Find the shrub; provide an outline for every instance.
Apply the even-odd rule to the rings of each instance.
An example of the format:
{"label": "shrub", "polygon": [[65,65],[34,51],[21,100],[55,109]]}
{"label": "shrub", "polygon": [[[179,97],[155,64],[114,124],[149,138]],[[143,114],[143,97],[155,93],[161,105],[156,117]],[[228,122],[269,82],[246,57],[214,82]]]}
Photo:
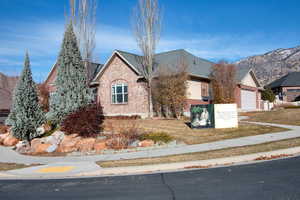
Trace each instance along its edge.
{"label": "shrub", "polygon": [[268,88],[262,92],[261,97],[263,100],[271,102],[274,102],[275,98],[276,98],[274,93],[273,92],[270,88]]}
{"label": "shrub", "polygon": [[154,133],[149,133],[141,135],[139,138],[141,140],[145,140],[149,139],[154,141],[155,143],[160,142],[168,143],[169,142],[173,140],[173,138],[169,135],[167,133],[161,132],[152,132]]}
{"label": "shrub", "polygon": [[141,130],[139,126],[136,121],[132,120],[124,121],[119,121],[115,120],[117,121],[109,121],[106,127],[107,130],[111,133],[108,140],[107,145],[108,146],[113,149],[122,149],[126,148],[133,142],[139,138]]}
{"label": "shrub", "polygon": [[61,125],[61,130],[65,132],[67,133],[65,134],[71,134],[75,133],[78,134],[83,137],[91,137],[95,136],[100,133],[101,129],[101,125],[103,122],[102,114],[102,110],[100,106],[94,105],[88,105],[88,106],[81,108],[78,110],[66,116]]}

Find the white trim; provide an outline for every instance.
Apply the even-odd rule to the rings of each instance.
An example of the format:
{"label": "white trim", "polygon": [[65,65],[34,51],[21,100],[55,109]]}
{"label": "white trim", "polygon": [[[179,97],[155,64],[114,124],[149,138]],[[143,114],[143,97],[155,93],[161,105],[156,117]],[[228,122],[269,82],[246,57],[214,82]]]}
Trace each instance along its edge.
{"label": "white trim", "polygon": [[98,73],[92,82],[94,83],[98,83],[97,80],[101,73],[104,71],[108,64],[111,60],[115,54],[116,54],[122,58],[139,76],[140,74],[136,68],[127,60],[116,50],[115,50],[108,60],[106,62],[99,72]]}
{"label": "white trim", "polygon": [[257,85],[257,88],[260,88],[261,86],[252,68],[250,68],[246,75],[241,79],[240,83],[242,83],[244,79],[245,79],[248,74],[250,74],[252,77],[254,81]]}

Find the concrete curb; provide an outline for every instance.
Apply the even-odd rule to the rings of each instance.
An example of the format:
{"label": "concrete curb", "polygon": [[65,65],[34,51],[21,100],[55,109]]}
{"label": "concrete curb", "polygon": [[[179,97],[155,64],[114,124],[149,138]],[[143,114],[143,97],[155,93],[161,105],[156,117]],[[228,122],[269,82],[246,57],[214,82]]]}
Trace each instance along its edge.
{"label": "concrete curb", "polygon": [[299,155],[300,153],[300,147],[295,147],[293,148],[283,149],[274,151],[257,153],[238,156],[206,160],[183,162],[151,165],[139,166],[122,167],[106,168],[102,168],[98,170],[90,172],[83,172],[75,174],[69,175],[51,176],[51,174],[45,175],[32,175],[11,174],[11,172],[5,173],[0,173],[0,179],[48,179],[75,178],[94,177],[117,176],[131,175],[144,174],[151,174],[165,172],[172,172],[203,168],[227,167],[232,165],[243,164],[248,164],[256,162],[261,162],[265,160],[263,158],[271,159],[284,158]]}
{"label": "concrete curb", "polygon": [[252,162],[260,162],[257,160],[265,160],[262,158],[268,158],[272,159],[272,156],[275,160],[277,156],[278,157],[285,157],[294,156],[300,153],[300,147],[295,147],[293,148],[283,149],[274,151],[257,153],[238,156],[206,160],[194,161],[173,163],[167,164],[162,164],[139,166],[123,167],[107,168],[103,168],[100,170],[88,173],[80,173],[74,176],[96,176],[119,175],[127,175],[145,173],[156,173],[164,171],[165,172],[179,171],[180,170],[198,168],[208,168],[224,166],[228,166],[236,164],[240,164]]}

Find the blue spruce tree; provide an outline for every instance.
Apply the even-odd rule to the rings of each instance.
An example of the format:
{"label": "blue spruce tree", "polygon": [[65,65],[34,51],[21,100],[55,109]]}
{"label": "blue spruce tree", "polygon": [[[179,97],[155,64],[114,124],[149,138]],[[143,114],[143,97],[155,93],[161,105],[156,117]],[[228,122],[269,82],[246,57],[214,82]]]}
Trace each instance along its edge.
{"label": "blue spruce tree", "polygon": [[6,121],[6,124],[12,126],[12,132],[15,137],[21,140],[27,140],[29,141],[34,138],[38,136],[36,129],[42,125],[45,120],[45,116],[39,104],[39,101],[37,93],[36,86],[32,78],[32,73],[30,67],[30,62],[29,57],[27,52],[25,58],[24,68],[16,86],[14,90],[13,97],[13,101],[11,111]]}
{"label": "blue spruce tree", "polygon": [[92,100],[91,92],[88,87],[87,74],[87,70],[84,66],[80,52],[77,44],[77,40],[73,30],[73,26],[71,22],[66,30],[61,48],[60,54],[58,59],[58,63],[57,74],[55,82],[56,90],[54,94],[50,98],[50,111],[46,117],[54,123],[59,124],[63,120],[65,116],[89,104]]}

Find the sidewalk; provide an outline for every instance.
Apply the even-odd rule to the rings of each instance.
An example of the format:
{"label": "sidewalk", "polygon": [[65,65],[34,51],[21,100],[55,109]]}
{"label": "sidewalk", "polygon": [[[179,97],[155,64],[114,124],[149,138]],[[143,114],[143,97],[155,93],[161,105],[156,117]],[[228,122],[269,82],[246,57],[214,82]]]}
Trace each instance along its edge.
{"label": "sidewalk", "polygon": [[0,162],[14,163],[27,164],[48,164],[62,162],[86,162],[107,161],[111,160],[132,159],[154,157],[167,156],[171,155],[191,153],[198,152],[202,152],[216,150],[227,148],[237,147],[249,145],[253,145],[270,142],[300,137],[300,126],[293,126],[264,123],[248,122],[263,125],[276,126],[290,129],[292,130],[276,133],[272,133],[254,136],[250,136],[213,142],[208,143],[165,148],[158,149],[124,153],[99,155],[83,156],[52,157],[27,156],[19,154],[8,147],[0,146],[0,152],[1,158]]}

